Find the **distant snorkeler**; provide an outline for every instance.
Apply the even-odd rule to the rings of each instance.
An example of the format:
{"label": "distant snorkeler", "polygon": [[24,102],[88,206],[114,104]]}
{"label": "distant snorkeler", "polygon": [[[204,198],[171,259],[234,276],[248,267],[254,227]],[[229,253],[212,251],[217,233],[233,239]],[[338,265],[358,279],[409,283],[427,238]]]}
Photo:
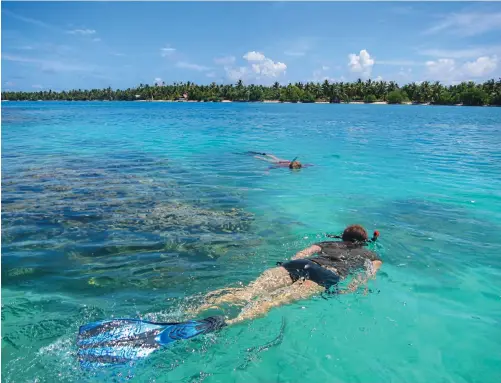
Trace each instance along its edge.
{"label": "distant snorkeler", "polygon": [[[342,241],[327,241],[316,243],[297,253],[290,261],[278,262],[276,267],[267,270],[245,288],[233,288],[217,290],[206,295],[204,304],[190,313],[195,315],[208,309],[217,308],[224,304],[244,306],[241,312],[233,319],[228,319],[223,316],[214,316],[199,320],[170,323],[157,323],[133,319],[114,319],[90,323],[80,327],[77,343],[79,360],[83,368],[98,367],[127,363],[147,356],[158,349],[179,340],[192,338],[198,335],[216,331],[223,327],[265,315],[272,308],[304,299],[323,292],[331,294],[342,294],[356,291],[360,286],[375,276],[382,264],[380,257],[373,251],[366,249],[365,245],[378,239],[379,232],[375,231],[373,237],[369,239],[366,231],[361,225],[351,225],[346,228],[341,235],[329,235]],[[342,290],[338,285],[340,281],[353,277],[350,283]]]}
{"label": "distant snorkeler", "polygon": [[270,168],[280,168],[287,167],[292,170],[296,170],[305,167],[314,166],[310,164],[302,164],[296,159],[299,157],[296,157],[291,161],[279,158],[271,154],[250,151],[247,153],[254,155],[254,158],[268,162],[272,163],[276,166]]}

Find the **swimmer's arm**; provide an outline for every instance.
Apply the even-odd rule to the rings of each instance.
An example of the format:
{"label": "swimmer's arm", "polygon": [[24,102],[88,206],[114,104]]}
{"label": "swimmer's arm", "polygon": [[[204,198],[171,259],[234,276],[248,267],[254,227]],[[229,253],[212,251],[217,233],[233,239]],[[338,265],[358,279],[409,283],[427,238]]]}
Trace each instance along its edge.
{"label": "swimmer's arm", "polygon": [[320,252],[322,250],[320,246],[316,245],[313,245],[309,247],[300,251],[294,256],[293,255],[292,260],[300,259],[302,258],[306,258]]}
{"label": "swimmer's arm", "polygon": [[367,268],[365,272],[357,274],[349,284],[348,283],[347,289],[342,290],[338,290],[338,294],[343,294],[355,292],[361,285],[366,285],[369,279],[374,277],[382,264],[381,260],[372,261],[372,267]]}

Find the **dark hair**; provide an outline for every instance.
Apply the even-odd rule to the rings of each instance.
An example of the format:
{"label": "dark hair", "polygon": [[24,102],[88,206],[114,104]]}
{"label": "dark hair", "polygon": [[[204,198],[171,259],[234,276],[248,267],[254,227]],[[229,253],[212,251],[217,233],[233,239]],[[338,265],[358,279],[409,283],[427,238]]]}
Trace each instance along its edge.
{"label": "dark hair", "polygon": [[351,225],[345,228],[342,235],[342,240],[345,242],[364,242],[368,241],[368,236],[367,232],[361,225],[355,224],[356,225]]}
{"label": "dark hair", "polygon": [[300,169],[302,166],[300,162],[298,161],[293,161],[289,163],[289,168],[292,169]]}

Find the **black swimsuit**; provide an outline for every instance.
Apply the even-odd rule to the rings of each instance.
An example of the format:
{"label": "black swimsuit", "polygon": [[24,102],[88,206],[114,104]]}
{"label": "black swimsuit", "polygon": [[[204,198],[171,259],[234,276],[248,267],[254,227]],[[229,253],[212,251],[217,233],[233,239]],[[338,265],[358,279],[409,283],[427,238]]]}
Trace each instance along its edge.
{"label": "black swimsuit", "polygon": [[312,259],[298,259],[283,263],[277,263],[286,269],[289,273],[293,282],[294,282],[302,278],[305,279],[310,280],[328,289],[337,284],[340,278],[336,273],[323,267]]}
{"label": "black swimsuit", "polygon": [[[319,256],[311,258],[293,260],[288,262],[278,264],[286,269],[294,282],[301,278],[310,280],[328,289],[338,283],[341,278],[344,278],[356,270],[363,269],[368,261],[380,260],[379,256],[374,252],[358,246],[352,246],[343,242],[325,241],[327,242],[316,243],[321,249]],[[326,268],[327,267],[337,269],[337,273]]]}

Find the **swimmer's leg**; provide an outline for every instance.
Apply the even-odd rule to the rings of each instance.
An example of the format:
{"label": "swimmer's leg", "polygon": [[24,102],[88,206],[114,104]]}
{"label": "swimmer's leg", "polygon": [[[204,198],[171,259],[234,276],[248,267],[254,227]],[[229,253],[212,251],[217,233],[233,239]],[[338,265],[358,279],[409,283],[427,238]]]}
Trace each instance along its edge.
{"label": "swimmer's leg", "polygon": [[268,157],[260,156],[254,156],[254,158],[268,162],[275,163],[275,161],[267,158]]}
{"label": "swimmer's leg", "polygon": [[206,303],[204,304],[196,310],[197,313],[207,309],[216,307],[222,304],[229,303],[245,303],[258,296],[269,293],[284,287],[292,285],[293,282],[287,270],[282,267],[275,267],[264,272],[254,281],[244,288],[240,288],[226,289],[230,291],[223,295],[215,298],[212,296],[217,292],[224,291],[224,289],[217,290],[206,295]]}
{"label": "swimmer's leg", "polygon": [[269,295],[260,297],[258,300],[252,302],[244,308],[238,317],[225,322],[229,325],[238,323],[249,319],[253,319],[264,315],[272,308],[284,305],[296,301],[308,298],[316,294],[323,292],[325,288],[309,280],[303,282],[299,281],[289,286],[285,287],[273,292]]}

